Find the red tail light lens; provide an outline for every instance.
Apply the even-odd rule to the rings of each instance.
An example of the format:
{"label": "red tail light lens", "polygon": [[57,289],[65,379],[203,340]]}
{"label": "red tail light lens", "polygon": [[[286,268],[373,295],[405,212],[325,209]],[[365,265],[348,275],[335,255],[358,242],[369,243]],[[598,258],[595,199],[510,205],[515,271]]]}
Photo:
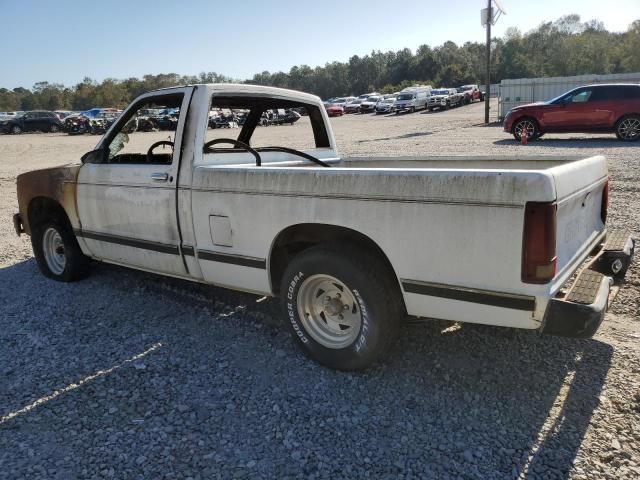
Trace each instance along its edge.
{"label": "red tail light lens", "polygon": [[609,181],[607,180],[604,185],[602,193],[601,208],[601,218],[603,223],[606,223],[607,214],[608,210],[609,196]]}
{"label": "red tail light lens", "polygon": [[526,283],[548,283],[556,275],[556,239],[557,217],[557,204],[550,202],[526,202],[525,209],[522,262],[522,281]]}

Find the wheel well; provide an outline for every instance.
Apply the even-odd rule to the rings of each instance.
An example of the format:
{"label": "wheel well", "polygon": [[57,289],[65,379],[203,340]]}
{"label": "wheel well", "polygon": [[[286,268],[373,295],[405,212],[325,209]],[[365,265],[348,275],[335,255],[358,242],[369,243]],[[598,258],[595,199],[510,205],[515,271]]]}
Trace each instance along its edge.
{"label": "wheel well", "polygon": [[617,126],[619,122],[626,118],[631,117],[640,117],[640,113],[636,113],[635,112],[631,113],[626,113],[618,118],[615,122],[614,125]]}
{"label": "wheel well", "polygon": [[68,217],[63,207],[56,201],[47,197],[35,197],[30,202],[27,211],[28,221],[30,232],[36,226],[44,221],[56,218],[68,222]]}
{"label": "wheel well", "polygon": [[269,273],[273,294],[278,295],[282,277],[287,266],[296,255],[307,249],[320,244],[337,243],[347,243],[373,254],[382,262],[387,273],[400,288],[397,276],[387,256],[373,240],[364,234],[348,228],[327,224],[299,224],[288,227],[279,233],[272,245],[269,261]]}

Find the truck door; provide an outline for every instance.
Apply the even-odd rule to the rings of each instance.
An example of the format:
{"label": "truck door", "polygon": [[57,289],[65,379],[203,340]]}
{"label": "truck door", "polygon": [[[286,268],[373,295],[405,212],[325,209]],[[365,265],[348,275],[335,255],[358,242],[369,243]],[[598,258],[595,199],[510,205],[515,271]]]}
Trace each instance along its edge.
{"label": "truck door", "polygon": [[[129,107],[103,139],[96,150],[87,155],[79,173],[77,187],[77,202],[81,229],[77,234],[84,239],[87,247],[95,257],[115,263],[119,263],[157,272],[186,276],[188,272],[182,258],[181,241],[176,208],[176,189],[186,115],[192,91],[191,87],[170,89],[142,97]],[[160,130],[153,114],[165,108],[178,108],[180,113],[176,131]]]}

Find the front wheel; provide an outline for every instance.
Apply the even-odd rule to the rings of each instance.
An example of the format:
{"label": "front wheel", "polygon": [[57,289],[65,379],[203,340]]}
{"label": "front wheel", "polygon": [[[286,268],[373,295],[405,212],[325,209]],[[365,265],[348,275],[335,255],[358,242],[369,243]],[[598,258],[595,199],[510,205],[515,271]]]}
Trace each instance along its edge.
{"label": "front wheel", "polygon": [[67,222],[56,219],[44,222],[39,225],[34,226],[31,239],[35,258],[41,272],[47,277],[58,281],[67,282],[78,280],[87,276],[89,272],[89,258],[83,254],[71,229]]}
{"label": "front wheel", "polygon": [[11,127],[11,133],[14,134],[18,134],[22,133],[22,129],[19,125],[15,125]]}
{"label": "front wheel", "polygon": [[58,125],[54,124],[52,124],[49,129],[50,133],[55,133],[59,132],[60,129],[59,129]]}
{"label": "front wheel", "polygon": [[383,264],[377,258],[344,245],[330,247],[319,246],[310,248],[295,257],[284,274],[281,289],[283,307],[289,321],[289,326],[297,344],[307,356],[329,367],[342,370],[359,370],[371,365],[386,352],[397,336],[398,324],[405,314],[402,299],[397,285]]}
{"label": "front wheel", "polygon": [[619,120],[616,125],[615,132],[618,139],[625,141],[637,141],[640,137],[640,116],[634,115],[630,115]]}
{"label": "front wheel", "polygon": [[526,118],[516,122],[513,127],[513,135],[516,140],[520,142],[523,132],[526,131],[527,139],[536,139],[539,135],[539,130],[536,122],[530,119]]}

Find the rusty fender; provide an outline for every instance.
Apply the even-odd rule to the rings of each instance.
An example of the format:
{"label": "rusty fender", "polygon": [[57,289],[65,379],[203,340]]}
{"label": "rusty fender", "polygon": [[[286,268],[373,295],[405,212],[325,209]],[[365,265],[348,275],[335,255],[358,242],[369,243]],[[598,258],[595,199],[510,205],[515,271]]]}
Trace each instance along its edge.
{"label": "rusty fender", "polygon": [[19,210],[25,232],[30,235],[31,229],[29,222],[28,208],[34,198],[43,197],[51,199],[60,204],[66,213],[73,228],[79,228],[76,197],[76,182],[81,164],[70,164],[62,166],[26,172],[17,177],[17,191]]}

